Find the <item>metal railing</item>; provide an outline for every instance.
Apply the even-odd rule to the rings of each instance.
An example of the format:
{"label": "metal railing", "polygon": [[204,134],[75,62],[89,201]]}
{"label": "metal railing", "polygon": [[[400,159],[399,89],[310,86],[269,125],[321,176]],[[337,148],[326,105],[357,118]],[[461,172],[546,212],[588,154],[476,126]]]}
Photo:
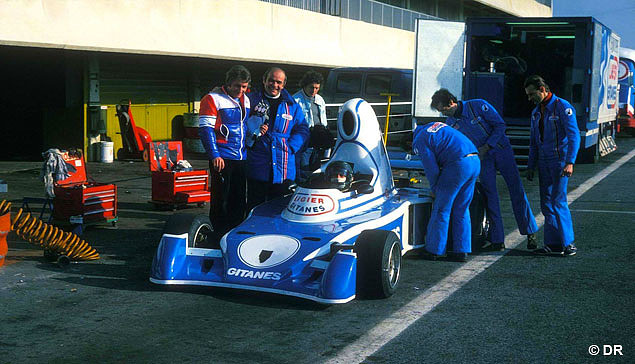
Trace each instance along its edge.
{"label": "metal railing", "polygon": [[305,10],[317,12],[324,14],[362,21],[374,24],[397,28],[411,31],[415,31],[415,21],[417,18],[434,19],[441,19],[434,16],[394,6],[371,0],[259,0],[266,2],[293,7]]}

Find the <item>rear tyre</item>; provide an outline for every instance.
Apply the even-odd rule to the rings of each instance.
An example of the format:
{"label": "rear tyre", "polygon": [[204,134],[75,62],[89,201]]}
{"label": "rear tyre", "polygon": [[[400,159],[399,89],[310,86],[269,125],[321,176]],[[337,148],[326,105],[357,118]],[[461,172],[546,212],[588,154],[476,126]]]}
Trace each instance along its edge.
{"label": "rear tyre", "polygon": [[357,275],[356,279],[357,289],[357,295],[363,298],[386,298],[392,296],[396,290],[399,280],[401,268],[401,244],[399,239],[395,233],[391,231],[379,230],[365,230],[357,238],[354,249],[357,254]]}
{"label": "rear tyre", "polygon": [[164,227],[163,234],[180,235],[186,233],[188,234],[188,247],[193,248],[216,248],[218,244],[212,225],[207,215],[183,214],[175,214],[169,218]]}
{"label": "rear tyre", "polygon": [[489,231],[489,223],[487,219],[485,205],[486,207],[485,195],[482,190],[482,186],[478,181],[475,186],[474,196],[470,205],[470,216],[472,236],[471,237],[471,242],[472,252],[478,252],[486,239]]}

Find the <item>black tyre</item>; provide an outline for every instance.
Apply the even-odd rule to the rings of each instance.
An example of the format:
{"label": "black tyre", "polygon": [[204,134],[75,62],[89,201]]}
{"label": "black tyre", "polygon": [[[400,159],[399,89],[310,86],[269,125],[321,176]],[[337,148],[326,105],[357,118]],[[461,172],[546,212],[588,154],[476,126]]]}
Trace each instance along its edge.
{"label": "black tyre", "polygon": [[53,252],[50,250],[46,249],[43,251],[43,255],[46,260],[50,262],[55,262],[59,258],[59,254]]}
{"label": "black tyre", "polygon": [[599,159],[599,139],[596,144],[590,147],[586,148],[581,147],[578,154],[576,163],[585,164],[591,164],[596,163]]}
{"label": "black tyre", "polygon": [[64,268],[68,267],[69,264],[70,266],[71,261],[69,257],[65,255],[60,255],[57,260],[57,264],[60,268]]}
{"label": "black tyre", "polygon": [[482,190],[482,186],[478,181],[475,186],[474,196],[470,205],[470,216],[472,236],[471,239],[472,252],[478,252],[486,239],[489,232],[489,223],[486,214],[486,204],[485,195]]}
{"label": "black tyre", "polygon": [[182,235],[180,234],[188,233],[188,247],[195,248],[215,248],[218,244],[212,225],[207,215],[183,214],[174,214],[169,218],[164,227],[163,234]]}
{"label": "black tyre", "polygon": [[399,280],[401,268],[401,244],[399,239],[395,233],[391,231],[377,230],[365,230],[357,238],[354,249],[357,254],[357,275],[356,279],[357,289],[357,295],[363,298],[387,298],[395,293]]}

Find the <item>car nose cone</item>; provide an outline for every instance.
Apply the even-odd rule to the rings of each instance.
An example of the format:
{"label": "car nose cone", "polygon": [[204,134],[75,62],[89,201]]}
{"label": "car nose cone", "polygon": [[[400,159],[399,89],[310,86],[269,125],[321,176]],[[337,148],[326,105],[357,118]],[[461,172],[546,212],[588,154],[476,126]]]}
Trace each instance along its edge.
{"label": "car nose cone", "polygon": [[268,268],[282,264],[294,256],[298,251],[300,247],[300,243],[298,239],[284,235],[269,234],[251,237],[240,243],[238,247],[238,255],[241,261],[249,267],[261,269]]}

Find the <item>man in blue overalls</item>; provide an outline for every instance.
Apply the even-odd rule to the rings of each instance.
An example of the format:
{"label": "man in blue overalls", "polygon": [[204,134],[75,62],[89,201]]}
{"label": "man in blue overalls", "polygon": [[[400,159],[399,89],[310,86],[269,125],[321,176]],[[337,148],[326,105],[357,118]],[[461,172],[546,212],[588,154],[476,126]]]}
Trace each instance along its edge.
{"label": "man in blue overalls", "polygon": [[416,128],[413,134],[413,149],[416,154],[420,155],[424,170],[430,186],[434,199],[432,210],[427,229],[424,258],[434,260],[445,254],[448,236],[449,223],[452,223],[453,258],[458,261],[467,261],[467,254],[471,252],[471,228],[469,206],[473,197],[475,183],[480,170],[477,149],[467,137],[442,122],[433,122]]}
{"label": "man in blue overalls", "polygon": [[523,187],[509,139],[505,134],[505,123],[494,107],[484,100],[476,99],[465,101],[458,101],[455,96],[446,89],[439,89],[432,97],[431,107],[441,112],[447,118],[446,123],[465,134],[474,144],[478,148],[481,165],[480,180],[486,199],[486,206],[487,216],[490,222],[490,241],[482,247],[487,247],[491,241],[492,250],[505,250],[504,237],[505,237],[496,182],[496,174],[498,170],[506,182],[509,192],[513,210],[520,233],[528,236],[527,249],[537,249],[537,244],[535,234],[538,228]]}
{"label": "man in blue overalls", "polygon": [[577,123],[575,110],[569,102],[556,96],[550,92],[549,87],[540,76],[534,75],[526,79],[524,86],[528,99],[537,105],[532,112],[530,144],[527,174],[527,180],[533,180],[534,170],[538,166],[541,203],[541,209],[545,218],[544,233],[544,247],[534,252],[538,254],[547,254],[556,253],[571,256],[576,254],[577,249],[574,243],[573,224],[567,201],[567,187],[569,178],[573,172],[573,166],[579,149],[580,139],[580,133]]}

